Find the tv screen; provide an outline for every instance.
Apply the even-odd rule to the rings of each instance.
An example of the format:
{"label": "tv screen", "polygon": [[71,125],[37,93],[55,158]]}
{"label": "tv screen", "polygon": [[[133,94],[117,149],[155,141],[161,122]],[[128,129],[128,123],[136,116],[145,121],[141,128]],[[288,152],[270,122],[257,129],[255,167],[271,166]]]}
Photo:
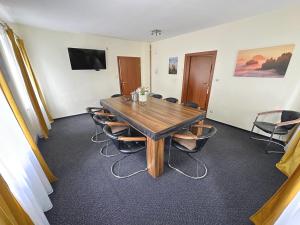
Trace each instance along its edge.
{"label": "tv screen", "polygon": [[68,51],[72,70],[97,70],[106,69],[106,59],[105,50],[82,49],[77,48],[68,48]]}

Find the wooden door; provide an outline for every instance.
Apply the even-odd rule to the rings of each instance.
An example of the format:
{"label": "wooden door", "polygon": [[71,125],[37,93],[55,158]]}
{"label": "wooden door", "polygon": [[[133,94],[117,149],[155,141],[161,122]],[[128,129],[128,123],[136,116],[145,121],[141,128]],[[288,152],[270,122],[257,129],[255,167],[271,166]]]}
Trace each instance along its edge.
{"label": "wooden door", "polygon": [[130,95],[131,92],[135,90],[139,87],[141,86],[141,67],[140,58],[138,57],[124,57],[118,56],[119,77],[121,94],[124,95]]}
{"label": "wooden door", "polygon": [[186,103],[190,101],[198,104],[202,110],[207,110],[210,92],[213,73],[214,66],[215,62],[216,52],[206,52],[200,53],[187,54],[185,60],[185,69],[183,85],[182,96],[182,102]]}

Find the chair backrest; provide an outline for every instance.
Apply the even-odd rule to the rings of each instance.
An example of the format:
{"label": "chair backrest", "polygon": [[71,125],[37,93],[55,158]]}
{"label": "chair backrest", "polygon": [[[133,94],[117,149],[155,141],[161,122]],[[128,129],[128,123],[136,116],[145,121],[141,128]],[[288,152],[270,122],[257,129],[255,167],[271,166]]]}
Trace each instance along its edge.
{"label": "chair backrest", "polygon": [[[300,113],[295,111],[285,110],[284,110],[281,115],[281,122],[285,122],[298,119],[299,117],[300,119]],[[295,124],[293,125],[287,125],[282,127],[284,127],[288,130],[292,129],[295,125]]]}
{"label": "chair backrest", "polygon": [[167,101],[173,103],[177,103],[178,101],[178,99],[177,98],[169,97],[164,99]]}
{"label": "chair backrest", "polygon": [[128,136],[128,129],[130,128],[122,130],[116,133],[113,133],[111,127],[109,125],[105,125],[103,128],[103,132],[108,136],[106,137],[109,137],[117,148],[120,149],[120,145],[123,141],[118,140],[118,137],[121,136]]}
{"label": "chair backrest", "polygon": [[197,103],[191,102],[190,101],[184,104],[185,106],[197,109],[199,106]]}
{"label": "chair backrest", "polygon": [[95,112],[102,111],[105,109],[98,107],[87,107],[86,110],[89,115],[93,118]]}
{"label": "chair backrest", "polygon": [[217,128],[213,126],[209,127],[211,128],[206,127],[202,128],[202,133],[201,135],[197,137],[197,142],[196,140],[197,145],[197,149],[199,149],[199,150],[203,148],[207,141],[216,134],[217,130]]}
{"label": "chair backrest", "polygon": [[111,127],[107,125],[106,124],[103,128],[103,132],[110,138],[114,140],[117,140],[118,139],[118,135],[112,133]]}
{"label": "chair backrest", "polygon": [[113,98],[123,96],[120,94],[115,94],[111,96]]}
{"label": "chair backrest", "polygon": [[94,122],[96,125],[101,125],[99,126],[104,127],[106,122],[109,121],[109,118],[104,116],[97,115],[93,115],[92,117]]}
{"label": "chair backrest", "polygon": [[93,115],[93,117],[92,117],[95,124],[101,126],[103,128],[106,124],[106,122],[111,121],[111,122],[116,121],[116,118],[107,116],[99,115],[95,115],[97,114]]}
{"label": "chair backrest", "polygon": [[151,97],[159,99],[162,99],[164,97],[162,95],[158,94],[153,94]]}

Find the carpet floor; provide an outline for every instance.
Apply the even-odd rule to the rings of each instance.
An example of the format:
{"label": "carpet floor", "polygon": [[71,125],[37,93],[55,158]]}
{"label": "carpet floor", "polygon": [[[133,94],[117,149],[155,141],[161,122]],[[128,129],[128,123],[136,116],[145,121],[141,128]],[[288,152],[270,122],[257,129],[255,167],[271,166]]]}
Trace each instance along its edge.
{"label": "carpet floor", "polygon": [[[236,225],[251,224],[248,218],[273,194],[284,181],[285,177],[275,167],[275,163],[280,160],[281,155],[264,153],[265,143],[249,139],[249,133],[245,131],[212,121],[207,122],[217,127],[218,131],[216,135],[208,141],[203,150],[195,155],[206,163],[208,170],[208,174],[203,180],[193,180],[183,176],[165,165],[164,175],[156,179],[152,178],[147,172],[139,174],[128,179],[118,179],[112,176],[110,171],[111,163],[123,156],[119,155],[111,158],[105,158],[99,154],[101,144],[91,142],[90,138],[93,134],[95,127],[89,115],[84,114],[77,116],[55,120],[48,140],[39,140],[39,146],[48,164],[59,180],[53,184],[54,192],[50,196],[54,207],[45,213],[51,225],[91,225],[95,224],[112,225],[120,224],[137,225],[195,224],[210,225],[224,224],[229,225]],[[120,171],[123,173],[144,168],[145,164],[145,151],[127,158],[122,162]],[[180,152],[172,150],[172,161],[179,167],[191,172],[196,168],[192,161]],[[110,148],[112,152],[117,150]],[[167,161],[167,153],[164,160]]]}

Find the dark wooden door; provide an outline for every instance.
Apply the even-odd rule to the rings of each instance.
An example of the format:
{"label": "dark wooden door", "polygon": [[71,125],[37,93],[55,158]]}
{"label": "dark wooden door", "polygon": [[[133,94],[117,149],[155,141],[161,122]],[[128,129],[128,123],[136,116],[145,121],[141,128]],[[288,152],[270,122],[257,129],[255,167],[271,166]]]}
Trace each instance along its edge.
{"label": "dark wooden door", "polygon": [[212,77],[213,75],[213,71],[215,60],[215,55],[210,53],[208,54],[200,53],[198,54],[194,54],[186,55],[186,66],[185,70],[183,92],[183,102],[189,102],[189,101],[197,103],[202,110],[207,110],[208,102],[210,93]]}
{"label": "dark wooden door", "polygon": [[120,86],[121,94],[124,95],[130,95],[131,92],[135,90],[139,87],[141,86],[141,67],[140,58],[138,57],[120,57],[119,55],[118,60],[119,74]]}

